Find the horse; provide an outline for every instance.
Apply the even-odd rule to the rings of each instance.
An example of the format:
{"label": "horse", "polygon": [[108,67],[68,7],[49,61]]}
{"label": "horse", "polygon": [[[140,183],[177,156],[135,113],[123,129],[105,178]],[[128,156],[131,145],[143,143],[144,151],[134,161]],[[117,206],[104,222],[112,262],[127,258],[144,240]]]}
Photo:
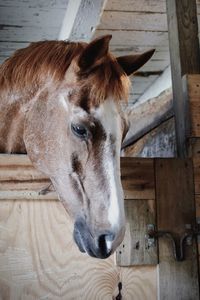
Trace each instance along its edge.
{"label": "horse", "polygon": [[128,96],[130,83],[129,76],[150,59],[154,51],[153,49],[141,54],[116,57],[109,52],[109,43],[112,35],[107,35],[95,39],[89,43],[68,41],[42,41],[31,43],[28,47],[18,50],[0,66],[0,153],[12,153],[27,154],[34,166],[49,177],[61,201],[74,223],[73,237],[80,251],[85,252],[90,256],[103,259],[109,257],[116,249],[123,239],[125,231],[125,219],[123,194],[120,176],[120,147],[128,129],[128,123],[120,105]]}

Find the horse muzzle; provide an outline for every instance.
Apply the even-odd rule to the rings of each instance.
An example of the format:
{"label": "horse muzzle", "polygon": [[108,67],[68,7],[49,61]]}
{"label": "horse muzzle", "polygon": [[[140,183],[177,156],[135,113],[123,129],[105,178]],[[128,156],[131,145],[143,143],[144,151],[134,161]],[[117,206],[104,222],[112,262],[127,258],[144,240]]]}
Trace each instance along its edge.
{"label": "horse muzzle", "polygon": [[85,252],[89,255],[93,257],[104,259],[109,257],[113,252],[113,243],[115,239],[115,234],[109,231],[105,231],[98,234],[93,235],[90,230],[84,219],[80,218],[75,222],[74,227],[74,234],[73,232],[74,239],[78,247],[81,252]]}

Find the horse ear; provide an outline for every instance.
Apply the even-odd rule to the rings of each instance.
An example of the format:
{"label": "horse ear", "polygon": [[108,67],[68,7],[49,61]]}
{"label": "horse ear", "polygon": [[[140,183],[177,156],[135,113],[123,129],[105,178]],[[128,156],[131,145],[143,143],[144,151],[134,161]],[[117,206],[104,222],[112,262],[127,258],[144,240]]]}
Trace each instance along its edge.
{"label": "horse ear", "polygon": [[151,49],[153,50],[150,50],[141,54],[133,55],[123,56],[116,58],[118,62],[122,68],[128,76],[136,71],[141,67],[151,58],[155,51],[155,49]]}
{"label": "horse ear", "polygon": [[85,70],[93,66],[97,60],[101,59],[102,58],[108,53],[109,43],[109,42],[112,37],[112,35],[105,35],[105,36],[98,38],[89,43],[83,51],[79,58],[78,62],[78,66],[79,66],[81,70]]}

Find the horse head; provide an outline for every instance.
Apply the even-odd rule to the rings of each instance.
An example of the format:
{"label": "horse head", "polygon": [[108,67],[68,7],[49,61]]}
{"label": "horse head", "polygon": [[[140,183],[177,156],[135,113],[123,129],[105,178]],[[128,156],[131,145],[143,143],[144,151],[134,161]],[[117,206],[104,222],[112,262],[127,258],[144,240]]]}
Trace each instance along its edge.
{"label": "horse head", "polygon": [[27,113],[24,135],[24,140],[29,157],[38,168],[49,176],[64,206],[74,221],[74,239],[80,250],[87,253],[91,256],[99,258],[107,258],[123,240],[125,229],[124,201],[120,175],[120,151],[122,140],[128,130],[128,125],[119,104],[119,99],[127,96],[129,83],[128,75],[134,72],[146,62],[154,52],[150,50],[144,54],[115,58],[108,52],[109,42],[112,36],[105,36],[95,40],[88,44],[84,44],[79,53],[72,60],[62,81],[56,84],[50,80],[40,91],[39,95]]}

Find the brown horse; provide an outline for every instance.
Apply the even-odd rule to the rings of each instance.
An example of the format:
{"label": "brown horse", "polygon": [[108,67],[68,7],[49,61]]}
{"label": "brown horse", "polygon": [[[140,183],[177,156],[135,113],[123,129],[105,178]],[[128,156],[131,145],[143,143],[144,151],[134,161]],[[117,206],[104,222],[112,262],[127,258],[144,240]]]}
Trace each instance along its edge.
{"label": "brown horse", "polygon": [[74,220],[74,238],[80,250],[94,257],[105,258],[111,254],[121,242],[124,236],[125,226],[123,195],[120,178],[120,149],[122,140],[127,131],[127,124],[120,107],[120,99],[127,99],[129,88],[129,81],[128,76],[144,64],[153,54],[153,50],[137,55],[116,58],[108,52],[109,42],[112,36],[105,36],[88,43],[79,43],[60,41],[45,41],[33,43],[25,49],[19,50],[0,67],[0,153],[27,153],[36,168],[49,176],[58,195],[64,206]]}

